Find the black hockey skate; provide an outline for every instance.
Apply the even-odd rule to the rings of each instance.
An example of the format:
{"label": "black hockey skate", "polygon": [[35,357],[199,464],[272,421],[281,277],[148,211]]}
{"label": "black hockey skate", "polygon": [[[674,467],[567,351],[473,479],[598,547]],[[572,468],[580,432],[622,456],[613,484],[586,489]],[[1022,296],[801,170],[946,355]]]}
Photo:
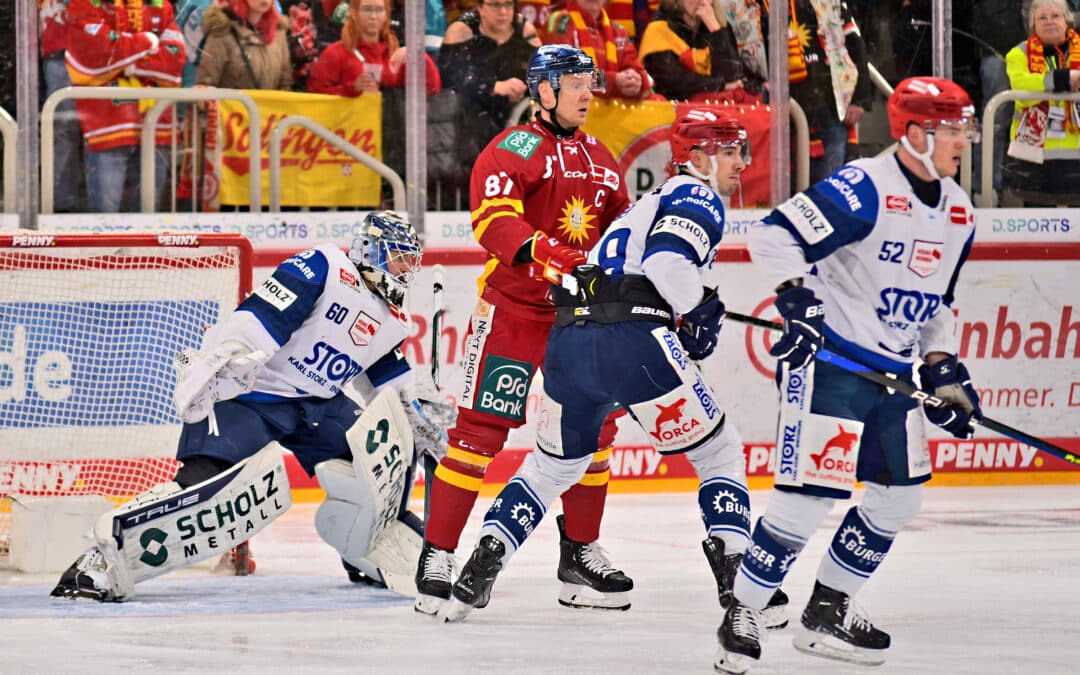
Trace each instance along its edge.
{"label": "black hockey skate", "polygon": [[865,613],[853,603],[847,594],[816,582],[812,595],[802,615],[803,630],[792,640],[796,649],[806,653],[862,665],[879,665],[884,663],[886,652],[890,645],[890,636],[872,625]]}
{"label": "black hockey skate", "polygon": [[714,669],[721,672],[739,674],[745,672],[761,658],[762,624],[762,613],[742,604],[732,596],[731,603],[725,613],[724,618],[717,632],[719,646],[714,661]]}
{"label": "black hockey skate", "polygon": [[51,597],[76,598],[87,598],[103,602],[107,602],[114,599],[113,589],[106,572],[106,560],[96,547],[88,550],[79,556],[76,560],[62,575],[56,586],[50,593]]}
{"label": "black hockey skate", "polygon": [[[735,575],[742,558],[742,554],[724,555],[725,547],[724,541],[716,537],[708,537],[702,543],[703,550],[717,583],[720,606],[725,609],[731,604]],[[787,610],[789,599],[783,590],[777,589],[771,597],[767,606],[762,612],[764,628],[778,630],[788,626]]]}
{"label": "black hockey skate", "polygon": [[630,609],[629,591],[633,589],[633,580],[610,563],[603,548],[596,543],[584,544],[569,539],[566,534],[564,517],[561,513],[556,519],[560,537],[560,558],[557,576],[563,584],[558,600],[560,604],[567,607],[624,610]]}
{"label": "black hockey skate", "polygon": [[451,592],[455,570],[455,560],[453,552],[440,549],[425,540],[420,554],[415,579],[417,594],[414,608],[417,612],[434,616],[451,596]]}
{"label": "black hockey skate", "polygon": [[481,539],[463,568],[452,589],[452,600],[445,604],[439,615],[447,622],[459,621],[465,619],[473,609],[480,609],[486,607],[490,599],[491,590],[498,574],[502,568],[502,559],[505,553],[505,544],[492,535],[485,535]]}

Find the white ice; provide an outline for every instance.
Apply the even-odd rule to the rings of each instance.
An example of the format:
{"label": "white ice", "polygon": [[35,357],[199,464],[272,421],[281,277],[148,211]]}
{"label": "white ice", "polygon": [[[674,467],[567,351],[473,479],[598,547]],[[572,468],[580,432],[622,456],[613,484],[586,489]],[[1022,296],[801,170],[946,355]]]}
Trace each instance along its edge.
{"label": "white ice", "polygon": [[[334,553],[316,538],[311,521],[315,505],[299,504],[252,542],[258,570],[252,577],[221,577],[193,569],[139,585],[135,602],[106,605],[48,598],[54,576],[0,574],[0,673],[180,672],[201,673],[710,673],[720,615],[712,578],[700,549],[702,530],[694,493],[610,496],[601,539],[614,561],[635,578],[629,612],[564,609],[557,604],[557,535],[551,514],[497,579],[491,604],[462,624],[446,625],[412,611],[411,601],[389,592],[348,584]],[[893,634],[886,664],[873,670],[799,654],[790,641],[820,558],[846,507],[838,505],[791,570],[784,587],[791,597],[792,626],[768,636],[762,661],[750,673],[1058,674],[1080,672],[1080,486],[927,488],[921,515],[896,541],[886,561],[857,598],[876,624]],[[468,555],[488,500],[480,499],[463,537],[460,558]],[[760,513],[770,492],[752,492],[753,509]]]}

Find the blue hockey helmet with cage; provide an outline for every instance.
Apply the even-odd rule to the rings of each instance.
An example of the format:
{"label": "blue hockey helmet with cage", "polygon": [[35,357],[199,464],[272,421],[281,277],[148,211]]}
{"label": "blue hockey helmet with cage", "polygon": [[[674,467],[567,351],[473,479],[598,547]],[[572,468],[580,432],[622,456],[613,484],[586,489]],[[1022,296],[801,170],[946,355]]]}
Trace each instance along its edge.
{"label": "blue hockey helmet with cage", "polygon": [[545,80],[549,83],[557,99],[562,75],[571,74],[592,74],[593,80],[591,88],[595,90],[603,90],[605,86],[603,70],[596,70],[593,59],[580,49],[565,44],[553,44],[538,47],[530,59],[526,77],[531,99],[539,102],[539,84]]}
{"label": "blue hockey helmet with cage", "polygon": [[354,235],[348,255],[359,271],[379,295],[392,304],[399,307],[403,305],[406,291],[413,277],[421,266],[422,248],[416,231],[404,216],[392,211],[377,211],[369,213],[354,229]]}

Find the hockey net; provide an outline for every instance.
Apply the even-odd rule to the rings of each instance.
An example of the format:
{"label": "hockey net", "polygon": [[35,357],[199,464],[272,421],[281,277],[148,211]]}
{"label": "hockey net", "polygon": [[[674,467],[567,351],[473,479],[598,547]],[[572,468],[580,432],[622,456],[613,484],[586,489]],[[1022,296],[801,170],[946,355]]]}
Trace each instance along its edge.
{"label": "hockey net", "polygon": [[12,496],[36,497],[102,495],[115,504],[173,476],[179,464],[173,459],[181,427],[172,398],[176,377],[172,359],[184,348],[200,348],[203,332],[233,309],[251,289],[252,249],[246,237],[228,234],[54,234],[24,231],[0,234],[0,567],[6,563],[10,544]]}

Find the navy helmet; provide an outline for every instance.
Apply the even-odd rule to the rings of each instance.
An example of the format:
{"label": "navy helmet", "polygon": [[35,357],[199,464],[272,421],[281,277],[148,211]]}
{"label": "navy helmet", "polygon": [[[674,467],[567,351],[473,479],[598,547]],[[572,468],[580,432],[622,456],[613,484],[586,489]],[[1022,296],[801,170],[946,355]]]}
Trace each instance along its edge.
{"label": "navy helmet", "polygon": [[561,76],[567,74],[589,74],[593,76],[592,90],[604,90],[604,72],[596,70],[593,59],[580,49],[565,44],[553,44],[540,46],[530,58],[527,74],[527,82],[531,99],[539,102],[539,84],[546,80],[552,88],[557,99],[559,91]]}

